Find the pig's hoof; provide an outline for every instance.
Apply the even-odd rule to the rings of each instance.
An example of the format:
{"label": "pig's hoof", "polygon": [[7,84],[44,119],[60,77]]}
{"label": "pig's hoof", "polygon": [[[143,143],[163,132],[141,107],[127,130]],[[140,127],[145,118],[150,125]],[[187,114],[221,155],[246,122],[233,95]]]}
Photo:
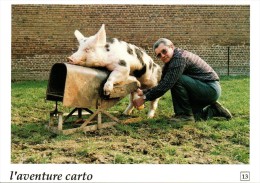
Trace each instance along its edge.
{"label": "pig's hoof", "polygon": [[104,86],[103,91],[104,89],[104,95],[110,95],[110,94],[113,89],[113,85],[109,83],[106,83]]}
{"label": "pig's hoof", "polygon": [[128,116],[130,116],[132,114],[132,110],[127,110],[129,111],[125,111],[124,110],[123,115]]}
{"label": "pig's hoof", "polygon": [[148,112],[147,118],[150,119],[154,118],[155,113],[156,112],[152,110]]}
{"label": "pig's hoof", "polygon": [[140,87],[141,87],[141,84],[138,80],[137,82],[137,86]]}
{"label": "pig's hoof", "polygon": [[104,95],[107,96],[111,95],[110,94],[110,92],[104,91]]}

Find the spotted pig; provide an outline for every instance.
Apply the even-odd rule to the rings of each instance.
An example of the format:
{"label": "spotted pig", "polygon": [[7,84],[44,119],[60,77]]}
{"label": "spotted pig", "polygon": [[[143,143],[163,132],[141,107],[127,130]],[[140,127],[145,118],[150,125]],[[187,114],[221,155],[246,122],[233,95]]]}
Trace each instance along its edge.
{"label": "spotted pig", "polygon": [[[161,77],[161,70],[160,66],[156,64],[150,56],[142,49],[132,44],[127,43],[116,38],[109,38],[106,36],[105,25],[103,24],[100,29],[94,36],[86,37],[77,30],[74,33],[79,43],[78,50],[73,54],[67,58],[69,63],[89,67],[105,67],[112,72],[111,73],[108,78],[104,86],[104,91],[105,95],[109,95],[112,90],[114,85],[122,82],[128,79],[139,82],[138,83],[142,89],[148,89],[153,87],[157,85]],[[148,113],[148,118],[154,117],[155,111],[157,107],[159,98],[151,102],[150,109]],[[132,100],[136,94],[132,93],[130,96],[130,102],[128,106],[124,112],[124,114],[130,115],[134,107]]]}

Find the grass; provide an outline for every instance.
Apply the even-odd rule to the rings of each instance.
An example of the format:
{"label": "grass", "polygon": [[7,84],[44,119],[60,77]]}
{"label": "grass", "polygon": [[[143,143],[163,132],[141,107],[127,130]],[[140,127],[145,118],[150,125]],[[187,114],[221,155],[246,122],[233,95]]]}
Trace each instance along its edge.
{"label": "grass", "polygon": [[[221,77],[222,91],[220,102],[231,111],[234,117],[229,122],[222,119],[216,119],[208,121],[195,123],[172,123],[168,119],[172,114],[172,105],[170,93],[167,93],[161,98],[155,119],[147,119],[146,114],[148,110],[147,107],[141,111],[134,110],[134,116],[141,116],[141,121],[127,125],[119,124],[113,127],[85,133],[75,133],[71,135],[59,135],[49,132],[45,127],[49,119],[49,112],[53,110],[55,105],[54,102],[44,100],[47,87],[47,81],[34,81],[18,82],[12,83],[12,108],[11,112],[12,120],[11,124],[12,142],[11,146],[12,150],[11,159],[12,163],[82,163],[139,164],[139,163],[172,164],[249,164],[249,147],[250,143],[249,138],[249,77],[243,76],[237,76],[233,77]],[[123,112],[128,103],[127,96],[116,105],[110,109],[111,112],[116,111]],[[72,109],[66,108],[59,104],[59,111],[68,112]]]}

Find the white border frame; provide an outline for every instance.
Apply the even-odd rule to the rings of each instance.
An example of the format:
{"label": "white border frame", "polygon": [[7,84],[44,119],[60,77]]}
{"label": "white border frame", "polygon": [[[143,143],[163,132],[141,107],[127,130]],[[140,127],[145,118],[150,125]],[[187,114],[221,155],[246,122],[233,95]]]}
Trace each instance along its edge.
{"label": "white border frame", "polygon": [[[256,0],[188,0],[183,2],[178,0],[170,1],[149,1],[149,4],[203,4],[214,5],[220,4],[231,5],[250,5],[250,84],[250,165],[155,165],[151,164],[145,165],[93,165],[89,164],[83,165],[37,164],[32,165],[22,164],[10,164],[11,158],[11,150],[10,146],[11,142],[11,111],[11,27],[11,5],[14,4],[101,4],[111,4],[110,2],[94,0],[86,1],[80,0],[74,1],[64,0],[25,0],[21,1],[17,0],[0,0],[0,24],[1,33],[0,62],[0,126],[0,182],[10,182],[10,171],[17,171],[20,173],[40,173],[44,172],[49,173],[62,173],[63,175],[77,173],[92,173],[94,177],[91,182],[240,182],[240,171],[250,171],[250,182],[260,182],[260,161],[259,157],[260,153],[259,146],[260,132],[260,120],[258,108],[260,102],[259,93],[260,95],[259,87],[260,69],[259,65],[260,61],[259,52],[260,31],[259,27],[260,19],[260,1]],[[134,1],[129,4],[148,4],[143,0]],[[121,1],[114,0],[112,4],[126,4]],[[56,182],[67,182],[65,180]],[[20,181],[24,183],[29,181]]]}

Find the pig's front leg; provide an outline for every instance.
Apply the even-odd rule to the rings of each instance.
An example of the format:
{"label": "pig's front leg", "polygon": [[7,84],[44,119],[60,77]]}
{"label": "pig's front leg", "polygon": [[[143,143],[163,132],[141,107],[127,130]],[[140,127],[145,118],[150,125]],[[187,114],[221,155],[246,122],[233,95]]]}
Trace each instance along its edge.
{"label": "pig's front leg", "polygon": [[129,72],[130,72],[128,68],[120,66],[117,66],[110,74],[108,78],[106,83],[105,84],[103,90],[104,88],[104,93],[105,95],[109,95],[113,89],[114,85],[114,84],[121,83],[127,80],[128,76],[129,76]]}

